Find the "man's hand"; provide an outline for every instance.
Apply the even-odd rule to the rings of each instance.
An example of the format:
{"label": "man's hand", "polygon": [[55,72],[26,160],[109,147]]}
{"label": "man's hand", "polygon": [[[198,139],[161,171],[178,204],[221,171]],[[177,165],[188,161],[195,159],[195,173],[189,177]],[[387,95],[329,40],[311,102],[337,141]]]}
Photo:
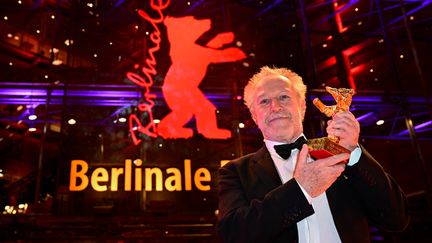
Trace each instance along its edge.
{"label": "man's hand", "polygon": [[326,130],[328,135],[335,136],[340,138],[339,143],[342,146],[352,151],[357,147],[360,130],[360,126],[354,115],[350,111],[346,112],[339,112],[334,115],[332,120],[327,121],[328,126]]}
{"label": "man's hand", "polygon": [[307,161],[308,155],[308,146],[304,144],[299,154],[293,176],[296,180],[311,197],[315,197],[318,196],[326,191],[341,174],[345,170],[345,165],[344,161],[348,159],[350,155],[345,153],[336,155],[308,163]]}

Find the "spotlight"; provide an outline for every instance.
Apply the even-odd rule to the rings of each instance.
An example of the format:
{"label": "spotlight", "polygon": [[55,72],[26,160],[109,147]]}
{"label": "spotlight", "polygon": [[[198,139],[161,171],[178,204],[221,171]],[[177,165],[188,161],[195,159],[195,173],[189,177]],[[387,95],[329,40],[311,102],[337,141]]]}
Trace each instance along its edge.
{"label": "spotlight", "polygon": [[76,120],[72,118],[68,120],[68,124],[72,125],[76,124]]}

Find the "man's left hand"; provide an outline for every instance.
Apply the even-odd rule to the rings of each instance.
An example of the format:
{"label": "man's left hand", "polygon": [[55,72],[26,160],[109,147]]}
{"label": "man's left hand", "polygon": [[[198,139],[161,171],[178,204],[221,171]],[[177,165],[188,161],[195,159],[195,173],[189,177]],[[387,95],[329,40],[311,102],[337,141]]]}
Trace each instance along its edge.
{"label": "man's left hand", "polygon": [[326,130],[328,135],[335,136],[340,138],[339,143],[342,146],[352,151],[357,147],[360,130],[360,126],[354,115],[348,111],[346,112],[339,112],[334,115],[332,120],[329,120],[327,123],[328,125]]}

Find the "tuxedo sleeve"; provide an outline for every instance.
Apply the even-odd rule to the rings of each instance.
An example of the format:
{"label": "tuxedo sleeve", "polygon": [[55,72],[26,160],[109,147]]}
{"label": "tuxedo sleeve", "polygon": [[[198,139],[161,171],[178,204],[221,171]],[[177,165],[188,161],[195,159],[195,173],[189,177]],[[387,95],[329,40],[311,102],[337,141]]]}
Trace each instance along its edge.
{"label": "tuxedo sleeve", "polygon": [[402,190],[391,176],[387,174],[377,161],[362,147],[362,154],[359,160],[359,162],[352,166],[347,166],[345,173],[348,178],[348,182],[358,198],[363,206],[366,215],[371,224],[383,230],[392,231],[401,231],[406,228],[409,222],[409,215],[407,211],[407,205],[406,198]]}
{"label": "tuxedo sleeve", "polygon": [[[217,228],[219,234],[225,242],[269,242],[277,238],[293,239],[297,239],[297,232],[296,223],[308,216],[314,213],[312,206],[309,204],[297,182],[293,179],[281,185],[277,185],[273,188],[268,188],[256,178],[251,178],[252,176],[247,169],[236,163],[230,162],[219,170],[219,220]],[[280,235],[285,233],[285,237]]]}

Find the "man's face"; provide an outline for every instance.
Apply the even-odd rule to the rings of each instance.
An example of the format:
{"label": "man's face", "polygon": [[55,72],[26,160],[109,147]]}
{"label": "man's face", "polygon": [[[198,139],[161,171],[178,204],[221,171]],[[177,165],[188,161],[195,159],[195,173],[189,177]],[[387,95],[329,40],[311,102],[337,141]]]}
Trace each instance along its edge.
{"label": "man's face", "polygon": [[292,143],[303,132],[302,123],[303,118],[306,107],[304,100],[300,100],[299,96],[293,88],[289,79],[280,75],[269,75],[264,78],[256,88],[253,104],[251,111],[254,120],[260,129],[265,139],[274,141]]}

